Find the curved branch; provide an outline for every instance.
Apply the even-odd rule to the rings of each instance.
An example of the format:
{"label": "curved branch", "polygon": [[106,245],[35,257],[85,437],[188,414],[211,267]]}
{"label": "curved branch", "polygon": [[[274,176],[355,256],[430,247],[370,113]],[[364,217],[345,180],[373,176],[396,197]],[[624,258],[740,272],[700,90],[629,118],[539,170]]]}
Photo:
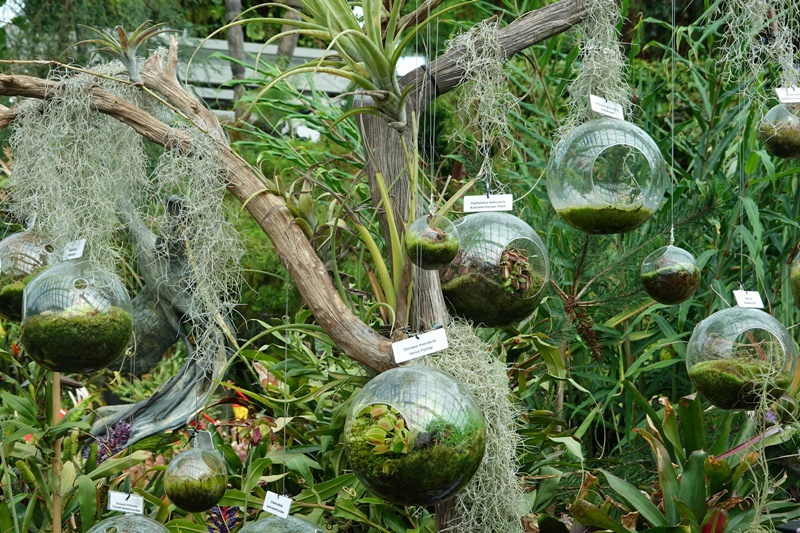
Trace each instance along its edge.
{"label": "curved branch", "polygon": [[[306,237],[296,225],[283,199],[269,192],[257,172],[236,155],[221,139],[217,144],[222,162],[227,174],[229,190],[242,202],[272,242],[287,269],[297,284],[298,290],[319,323],[328,334],[349,357],[377,371],[383,371],[395,366],[391,354],[391,342],[378,334],[357,317],[351,313],[337,293],[324,266]],[[91,90],[93,102],[97,110],[127,124],[144,137],[167,148],[192,148],[187,135],[170,127],[126,100],[96,87]],[[56,90],[53,82],[28,76],[0,75],[0,95],[45,99]],[[1,117],[8,116],[14,111],[2,112]]]}

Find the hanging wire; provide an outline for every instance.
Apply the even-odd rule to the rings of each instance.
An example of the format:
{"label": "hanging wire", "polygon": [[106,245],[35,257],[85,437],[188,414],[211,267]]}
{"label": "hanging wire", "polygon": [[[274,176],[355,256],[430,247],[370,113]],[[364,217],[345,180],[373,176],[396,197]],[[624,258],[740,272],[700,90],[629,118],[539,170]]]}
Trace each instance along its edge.
{"label": "hanging wire", "polygon": [[[289,335],[288,331],[289,319],[289,287],[290,279],[288,271],[286,269],[285,288],[284,292],[285,294],[284,302],[285,306],[284,321],[284,353],[283,386],[287,387],[288,360],[289,342]],[[283,400],[283,421],[282,436],[283,452],[286,456],[287,442],[286,437],[287,433],[288,405],[287,397]],[[281,494],[286,495],[286,460],[282,461],[282,478],[281,476],[282,485]]]}
{"label": "hanging wire", "polygon": [[675,240],[674,206],[675,180],[675,134],[676,80],[677,31],[676,20],[676,0],[672,0],[671,9],[672,36],[671,51],[671,77],[670,118],[671,122],[670,173],[670,234],[669,245],[672,246]]}

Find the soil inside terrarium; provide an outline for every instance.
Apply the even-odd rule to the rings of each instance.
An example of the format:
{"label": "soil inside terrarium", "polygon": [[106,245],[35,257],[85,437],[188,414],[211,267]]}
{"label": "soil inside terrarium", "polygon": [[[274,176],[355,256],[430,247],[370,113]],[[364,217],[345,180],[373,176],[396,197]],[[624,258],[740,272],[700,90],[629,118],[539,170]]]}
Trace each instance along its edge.
{"label": "soil inside terrarium", "polygon": [[[471,268],[462,274],[455,273],[450,280],[442,283],[442,292],[449,307],[458,315],[476,323],[491,327],[499,327],[512,325],[528,317],[537,307],[540,299],[535,297],[540,291],[544,283],[544,277],[535,272],[530,272],[530,286],[524,291],[516,291],[499,281],[499,276],[494,273],[498,268],[489,264],[481,268]],[[459,266],[447,268],[459,269]]]}
{"label": "soil inside terrarium", "polygon": [[791,290],[793,295],[794,301],[796,306],[800,307],[800,265],[792,267],[790,274]]}
{"label": "soil inside terrarium", "polygon": [[594,206],[578,207],[565,208],[557,210],[558,214],[572,226],[589,234],[610,234],[623,233],[634,229],[642,225],[653,215],[654,211],[641,206],[633,208],[623,208],[611,206],[598,207]]}
{"label": "soil inside terrarium", "polygon": [[78,372],[88,372],[103,368],[112,362],[126,349],[133,331],[133,321],[131,315],[123,309],[114,306],[102,312],[97,312],[90,308],[73,307],[57,312],[47,311],[27,318],[23,323],[20,336],[27,353],[39,364],[53,371],[73,373]]}
{"label": "soil inside terrarium", "polygon": [[694,295],[699,285],[701,276],[699,268],[693,264],[675,264],[643,274],[640,279],[646,291],[653,299],[662,304],[671,305],[679,304]]}
{"label": "soil inside terrarium", "polygon": [[462,426],[458,427],[440,419],[432,421],[424,430],[412,435],[410,449],[406,452],[376,453],[376,447],[367,436],[374,425],[374,420],[367,416],[355,418],[351,431],[348,452],[350,465],[365,485],[386,500],[402,505],[430,505],[444,500],[466,484],[474,473],[482,460],[485,448],[485,433],[482,429],[483,420],[469,420]]}
{"label": "soil inside terrarium", "polygon": [[761,120],[757,128],[757,137],[763,144],[768,153],[774,156],[789,159],[800,157],[800,118],[793,116],[782,120],[774,121]]}
{"label": "soil inside terrarium", "polygon": [[406,251],[408,255],[417,266],[424,269],[435,270],[445,266],[455,258],[459,248],[459,241],[451,235],[444,233],[433,238],[410,231],[406,233],[405,240]]}
{"label": "soil inside terrarium", "polygon": [[727,359],[716,359],[698,362],[689,369],[689,376],[699,392],[716,407],[733,410],[752,410],[758,407],[763,395],[766,394],[768,400],[774,400],[786,391],[792,380],[791,374],[787,372],[774,373],[774,367],[762,361],[739,361]]}
{"label": "soil inside terrarium", "polygon": [[215,465],[209,465],[209,470],[205,472],[198,472],[193,469],[190,473],[183,475],[179,472],[165,477],[164,482],[164,489],[170,500],[179,508],[189,512],[201,512],[209,509],[218,503],[225,494],[227,487],[227,475],[223,473],[216,473]]}

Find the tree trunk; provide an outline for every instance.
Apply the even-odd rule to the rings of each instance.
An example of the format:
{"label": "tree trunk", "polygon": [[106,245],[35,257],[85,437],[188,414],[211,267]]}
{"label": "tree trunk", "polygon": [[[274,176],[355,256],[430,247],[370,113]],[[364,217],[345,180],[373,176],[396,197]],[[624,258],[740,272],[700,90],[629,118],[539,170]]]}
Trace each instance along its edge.
{"label": "tree trunk", "polygon": [[[299,34],[285,35],[279,39],[276,57],[276,66],[281,70],[285,69],[289,64],[294,54],[299,38]],[[300,15],[294,11],[302,8],[301,4],[295,0],[290,0],[286,2],[287,8],[282,16],[289,20],[300,20]],[[285,24],[281,26],[280,32],[283,33],[294,29],[294,27]]]}
{"label": "tree trunk", "polygon": [[[229,56],[238,61],[230,63],[231,72],[233,80],[244,80],[246,76],[246,70],[244,66],[245,57],[244,50],[244,42],[243,29],[241,25],[233,25],[226,30]],[[241,14],[242,8],[241,0],[225,0],[225,17],[227,24],[238,18]],[[234,86],[234,99],[233,104],[235,120],[238,122],[243,113],[243,109],[237,104],[244,94],[244,88],[240,83]]]}

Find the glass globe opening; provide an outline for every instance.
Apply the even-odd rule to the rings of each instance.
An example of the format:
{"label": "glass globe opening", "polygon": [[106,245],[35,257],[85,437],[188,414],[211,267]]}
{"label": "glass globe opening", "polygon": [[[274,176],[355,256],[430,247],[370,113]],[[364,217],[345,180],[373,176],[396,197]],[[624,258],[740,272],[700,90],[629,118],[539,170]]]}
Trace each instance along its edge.
{"label": "glass globe opening", "polygon": [[573,227],[591,234],[610,234],[627,232],[644,224],[658,207],[667,183],[667,174],[663,158],[655,142],[642,130],[629,122],[607,118],[585,122],[557,143],[547,167],[547,187],[550,200],[557,213]]}
{"label": "glass globe opening", "polygon": [[461,247],[453,261],[439,271],[442,292],[448,305],[455,314],[480,324],[491,327],[508,326],[519,322],[531,315],[542,299],[549,277],[549,261],[544,244],[534,230],[526,223],[515,216],[504,213],[476,213],[457,220],[455,225],[459,232]]}
{"label": "glass globe opening", "polygon": [[454,378],[438,370],[415,366],[392,369],[373,378],[355,397],[347,415],[344,432],[344,439],[350,466],[364,485],[379,497],[399,505],[430,505],[448,498],[464,487],[477,470],[483,458],[486,442],[485,422],[480,407],[472,394]]}
{"label": "glass globe opening", "polygon": [[800,157],[800,104],[792,104],[788,105],[778,104],[770,109],[757,126],[757,137],[762,143],[769,154],[780,158],[791,159]]}
{"label": "glass globe opening", "polygon": [[37,274],[24,289],[23,323],[21,333],[21,341],[27,352],[37,363],[52,371],[65,372],[90,372],[106,367],[119,357],[128,346],[133,332],[132,305],[126,289],[115,275],[87,262],[68,262],[51,266]]}
{"label": "glass globe opening", "polygon": [[699,324],[695,329],[689,342],[686,359],[689,377],[699,392],[716,407],[734,410],[753,410],[780,397],[787,389],[792,381],[797,359],[797,350],[786,328],[770,315],[756,309],[735,307],[715,313]]}
{"label": "glass globe opening", "polygon": [[640,278],[643,286],[648,294],[657,302],[668,305],[675,305],[687,300],[693,296],[700,283],[701,273],[693,256],[687,251],[681,248],[670,245],[656,250],[644,259],[640,272]]}
{"label": "glass globe opening", "polygon": [[291,516],[284,518],[277,516],[269,516],[248,524],[241,529],[238,533],[324,533],[324,530],[319,526],[307,520],[295,516]]}

